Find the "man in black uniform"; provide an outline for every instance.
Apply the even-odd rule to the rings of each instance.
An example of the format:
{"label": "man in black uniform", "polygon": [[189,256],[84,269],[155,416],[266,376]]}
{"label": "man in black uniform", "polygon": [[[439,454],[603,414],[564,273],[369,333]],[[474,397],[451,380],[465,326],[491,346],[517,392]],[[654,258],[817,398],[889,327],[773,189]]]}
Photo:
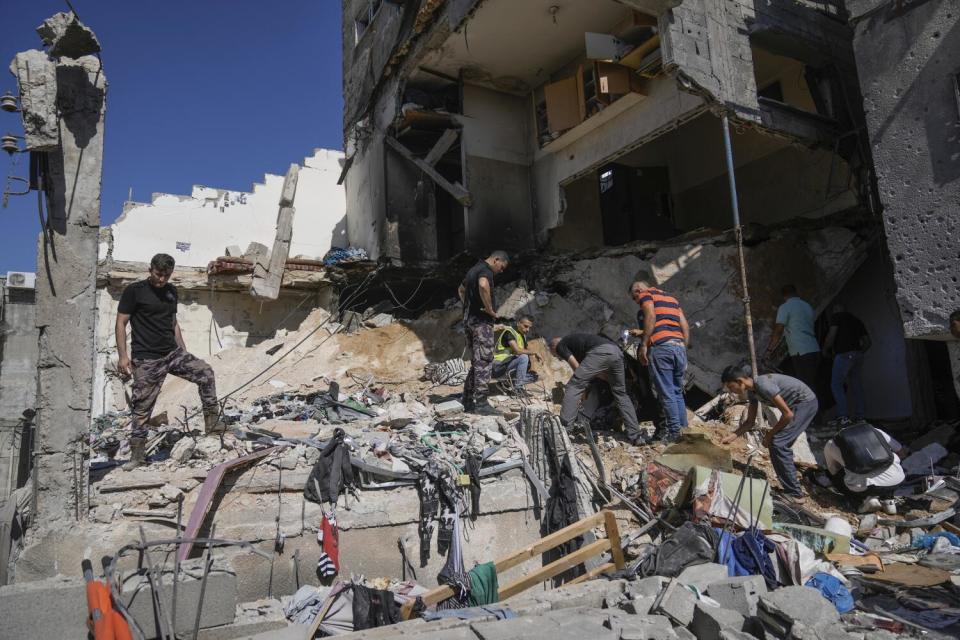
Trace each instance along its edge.
{"label": "man in black uniform", "polygon": [[487,389],[492,373],[494,354],[494,322],[496,318],[496,306],[493,290],[494,276],[505,270],[509,262],[509,257],[505,252],[497,250],[491,253],[488,258],[480,262],[468,271],[458,290],[459,297],[464,306],[464,324],[468,349],[471,353],[471,367],[465,380],[462,403],[467,411],[489,410],[486,400]]}
{"label": "man in black uniform", "polygon": [[[130,441],[131,459],[123,468],[128,471],[145,464],[146,426],[158,397],[165,377],[169,373],[198,385],[207,433],[223,430],[216,393],[214,372],[208,364],[187,352],[176,318],[178,298],[177,289],[168,282],[175,266],[174,258],[166,254],[157,254],[151,260],[148,278],[130,285],[124,289],[119,302],[115,330],[119,360],[118,369],[123,376],[133,376],[132,415]],[[132,360],[128,354],[126,327],[129,321],[132,331]]]}
{"label": "man in black uniform", "polygon": [[622,419],[627,436],[632,444],[643,444],[645,439],[639,427],[635,409],[626,389],[623,353],[615,343],[601,336],[582,333],[572,333],[563,338],[555,338],[550,342],[551,353],[568,363],[575,372],[565,387],[560,416],[561,422],[564,426],[570,425],[576,418],[583,394],[593,379],[606,380],[613,395]]}
{"label": "man in black uniform", "polygon": [[829,331],[825,339],[822,353],[824,357],[833,357],[831,380],[831,389],[836,402],[836,419],[829,421],[832,426],[846,427],[863,420],[865,412],[864,392],[862,382],[862,375],[864,355],[871,345],[869,334],[860,319],[845,310],[841,304],[835,304],[832,314]]}

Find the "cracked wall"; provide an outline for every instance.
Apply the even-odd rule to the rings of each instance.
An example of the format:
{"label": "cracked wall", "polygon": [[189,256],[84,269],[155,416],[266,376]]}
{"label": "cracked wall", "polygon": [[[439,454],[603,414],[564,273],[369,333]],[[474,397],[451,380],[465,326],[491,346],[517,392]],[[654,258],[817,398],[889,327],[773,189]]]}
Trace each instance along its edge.
{"label": "cracked wall", "polygon": [[895,292],[907,338],[934,337],[946,335],[948,314],[960,307],[960,250],[960,218],[956,212],[960,196],[960,117],[956,80],[960,50],[960,14],[955,3],[947,0],[905,4],[899,11],[896,4],[866,0],[848,3],[856,25],[855,46],[870,140],[875,162],[888,249],[894,264]]}

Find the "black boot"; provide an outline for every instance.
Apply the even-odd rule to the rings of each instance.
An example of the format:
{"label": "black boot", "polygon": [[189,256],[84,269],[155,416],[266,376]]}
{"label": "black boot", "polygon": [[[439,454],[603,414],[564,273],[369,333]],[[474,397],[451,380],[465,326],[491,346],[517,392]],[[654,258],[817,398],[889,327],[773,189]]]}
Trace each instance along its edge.
{"label": "black boot", "polygon": [[217,434],[225,432],[227,425],[222,419],[219,408],[203,409],[204,421],[204,430],[205,434]]}
{"label": "black boot", "polygon": [[129,439],[130,453],[130,460],[121,467],[125,471],[130,471],[147,464],[145,448],[146,438],[132,437]]}

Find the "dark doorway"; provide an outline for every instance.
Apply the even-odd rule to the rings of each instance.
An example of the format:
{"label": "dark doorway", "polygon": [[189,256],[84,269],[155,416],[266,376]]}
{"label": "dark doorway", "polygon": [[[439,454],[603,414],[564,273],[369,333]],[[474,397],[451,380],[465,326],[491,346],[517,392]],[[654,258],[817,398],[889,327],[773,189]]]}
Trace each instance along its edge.
{"label": "dark doorway", "polygon": [[599,173],[600,205],[601,209],[604,244],[610,246],[620,245],[637,240],[662,240],[678,234],[673,222],[670,195],[669,175],[667,167],[633,167],[617,164],[611,164],[602,168]]}

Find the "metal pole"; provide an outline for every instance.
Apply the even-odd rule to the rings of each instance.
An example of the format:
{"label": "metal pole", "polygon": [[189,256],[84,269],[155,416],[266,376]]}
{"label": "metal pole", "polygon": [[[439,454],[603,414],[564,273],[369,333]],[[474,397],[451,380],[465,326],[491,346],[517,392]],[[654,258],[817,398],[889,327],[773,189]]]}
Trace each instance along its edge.
{"label": "metal pole", "polygon": [[745,262],[736,183],[734,168],[732,147],[730,137],[728,117],[725,111],[721,117],[722,122],[725,152],[731,199],[735,235],[737,247],[739,269],[743,294],[744,316],[746,327],[753,376],[757,376],[758,368],[754,336]]}

